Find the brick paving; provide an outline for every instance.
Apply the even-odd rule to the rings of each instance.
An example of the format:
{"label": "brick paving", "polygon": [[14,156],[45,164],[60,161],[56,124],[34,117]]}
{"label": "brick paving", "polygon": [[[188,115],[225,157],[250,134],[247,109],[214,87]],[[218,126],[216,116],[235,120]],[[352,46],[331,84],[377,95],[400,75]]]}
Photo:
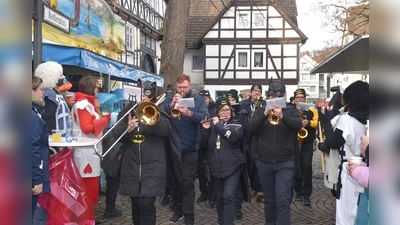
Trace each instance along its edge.
{"label": "brick paving", "polygon": [[[323,184],[321,169],[320,152],[315,150],[313,161],[313,191],[311,197],[311,207],[303,206],[300,201],[293,202],[291,205],[291,224],[296,225],[312,224],[325,225],[330,225],[335,223],[335,198],[331,195],[330,190],[326,188]],[[95,206],[96,218],[105,225],[125,225],[132,224],[130,198],[126,196],[121,196],[119,195],[116,202],[117,207],[123,210],[123,214],[121,217],[113,219],[102,219],[103,213],[105,206],[105,198],[103,195],[100,200],[101,202]],[[241,220],[235,220],[235,225],[264,225],[264,207],[263,203],[257,203],[254,197],[251,203],[244,203],[242,207],[243,217]],[[212,225],[217,224],[217,214],[215,208],[209,208],[204,202],[199,204],[195,203],[195,224],[202,225]],[[169,219],[173,213],[168,206],[160,206],[158,197],[156,201],[157,219],[157,225],[167,225]],[[198,184],[196,180],[196,199],[200,196],[200,192],[198,190]],[[184,224],[183,220],[177,224],[182,225]]]}

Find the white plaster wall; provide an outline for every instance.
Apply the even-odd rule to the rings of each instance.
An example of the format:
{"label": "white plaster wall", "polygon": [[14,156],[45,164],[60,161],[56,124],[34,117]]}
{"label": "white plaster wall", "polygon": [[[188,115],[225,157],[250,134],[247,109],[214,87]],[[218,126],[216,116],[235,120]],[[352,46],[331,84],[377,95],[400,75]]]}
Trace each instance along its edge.
{"label": "white plaster wall", "polygon": [[[241,90],[250,90],[250,89],[252,85],[250,84],[248,85],[205,85],[205,89],[208,89],[210,92],[211,97],[215,100],[216,95],[216,91],[228,91],[231,89],[235,89],[240,93]],[[289,98],[293,95],[294,91],[297,89],[297,85],[286,85],[286,101],[289,102]],[[262,96],[265,97],[265,93],[268,89],[268,85],[262,85],[263,92]]]}
{"label": "white plaster wall", "polygon": [[202,48],[198,50],[191,49],[187,49],[185,53],[184,64],[183,73],[190,76],[191,78],[191,83],[194,84],[203,84],[203,70],[197,70],[193,71],[192,68],[192,56],[195,55],[203,55],[203,48]]}

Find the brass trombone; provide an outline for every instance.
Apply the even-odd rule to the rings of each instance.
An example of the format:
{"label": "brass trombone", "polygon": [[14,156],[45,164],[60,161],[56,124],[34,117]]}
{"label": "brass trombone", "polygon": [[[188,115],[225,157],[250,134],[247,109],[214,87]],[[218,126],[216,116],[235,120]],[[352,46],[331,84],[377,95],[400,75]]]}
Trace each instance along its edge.
{"label": "brass trombone", "polygon": [[[181,113],[179,109],[179,103],[177,102],[174,107],[174,109],[173,107],[170,111],[170,115],[173,119],[174,118],[180,119],[181,115]],[[183,98],[184,92],[182,92],[180,98],[181,99]]]}
{"label": "brass trombone", "polygon": [[281,119],[280,116],[273,111],[269,114],[268,118],[268,122],[272,125],[277,125],[281,123]]}
{"label": "brass trombone", "polygon": [[110,147],[104,154],[99,153],[97,147],[98,144],[115,128],[117,124],[118,124],[136,108],[137,108],[135,115],[141,123],[146,125],[148,126],[152,126],[156,124],[159,120],[160,118],[160,110],[157,106],[162,103],[165,99],[166,94],[163,94],[159,96],[158,95],[156,103],[148,102],[137,103],[130,109],[115,123],[113,127],[108,130],[94,145],[94,149],[97,155],[102,159],[108,154],[108,153],[117,143],[128,131],[131,127],[130,125]]}

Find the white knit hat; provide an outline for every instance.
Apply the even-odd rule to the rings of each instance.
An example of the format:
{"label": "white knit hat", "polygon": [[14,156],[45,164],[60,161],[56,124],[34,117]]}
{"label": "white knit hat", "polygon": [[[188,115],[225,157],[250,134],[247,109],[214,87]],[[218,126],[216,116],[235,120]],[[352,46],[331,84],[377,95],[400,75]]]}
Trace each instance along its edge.
{"label": "white knit hat", "polygon": [[66,77],[63,74],[63,69],[61,65],[59,63],[51,61],[49,61],[38,65],[38,66],[35,71],[35,75],[43,80],[43,84],[44,88],[51,88],[55,87],[59,79],[62,79]]}

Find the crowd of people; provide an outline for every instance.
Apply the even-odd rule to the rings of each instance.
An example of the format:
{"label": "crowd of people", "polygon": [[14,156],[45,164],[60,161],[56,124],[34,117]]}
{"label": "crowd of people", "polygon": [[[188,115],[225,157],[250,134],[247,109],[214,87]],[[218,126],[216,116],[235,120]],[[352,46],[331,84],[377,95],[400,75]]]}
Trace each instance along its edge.
{"label": "crowd of people", "polygon": [[[321,134],[326,138],[317,146],[325,156],[326,171],[324,175],[324,182],[337,199],[336,224],[363,224],[368,221],[369,189],[369,139],[365,135],[365,125],[369,115],[368,84],[359,80],[338,92],[342,101],[332,101],[328,109],[337,109],[340,103],[339,112],[329,113],[322,108],[317,109],[311,106],[307,110],[299,109],[300,102],[307,104],[307,92],[303,89],[298,89],[289,97],[285,85],[279,81],[269,80],[265,99],[260,84],[252,84],[248,98],[242,98],[236,89],[232,89],[214,101],[208,90],[201,90],[198,94],[193,91],[190,76],[183,74],[176,77],[176,83],[169,85],[165,96],[158,96],[155,82],[145,81],[140,84],[142,88],[142,100],[133,111],[134,102],[128,103],[117,116],[122,121],[113,127],[112,131],[99,148],[101,152],[108,149],[116,140],[120,139],[103,162],[92,147],[75,147],[73,159],[83,181],[87,195],[93,205],[98,202],[101,169],[105,170],[107,183],[105,218],[120,217],[123,212],[115,206],[117,194],[129,196],[132,204],[132,222],[136,225],[147,225],[156,224],[156,198],[161,197],[161,204],[174,210],[168,223],[175,224],[182,220],[188,225],[195,224],[195,181],[198,177],[200,194],[196,203],[205,203],[210,207],[215,207],[217,212],[217,224],[232,225],[235,221],[243,218],[242,205],[253,197],[264,205],[265,224],[291,224],[290,205],[293,201],[301,201],[304,206],[311,206],[312,180],[312,164],[314,140]],[[72,117],[73,129],[79,131],[81,137],[100,139],[110,121],[110,114],[102,114],[97,98],[98,90],[97,80],[88,76],[82,78],[78,84],[79,91],[75,93],[72,101],[66,101],[64,96],[71,86],[62,73],[62,67],[58,63],[46,62],[37,68],[32,79],[32,217],[35,224],[46,224],[46,211],[37,204],[40,193],[51,192],[48,161],[52,154],[49,150],[49,137],[54,129],[61,130],[65,137],[68,116]],[[272,104],[274,99],[292,97],[293,101],[284,105]],[[362,156],[365,161],[360,164],[352,161],[352,156]],[[318,132],[319,123],[323,133]],[[304,129],[307,135],[300,134]]]}

